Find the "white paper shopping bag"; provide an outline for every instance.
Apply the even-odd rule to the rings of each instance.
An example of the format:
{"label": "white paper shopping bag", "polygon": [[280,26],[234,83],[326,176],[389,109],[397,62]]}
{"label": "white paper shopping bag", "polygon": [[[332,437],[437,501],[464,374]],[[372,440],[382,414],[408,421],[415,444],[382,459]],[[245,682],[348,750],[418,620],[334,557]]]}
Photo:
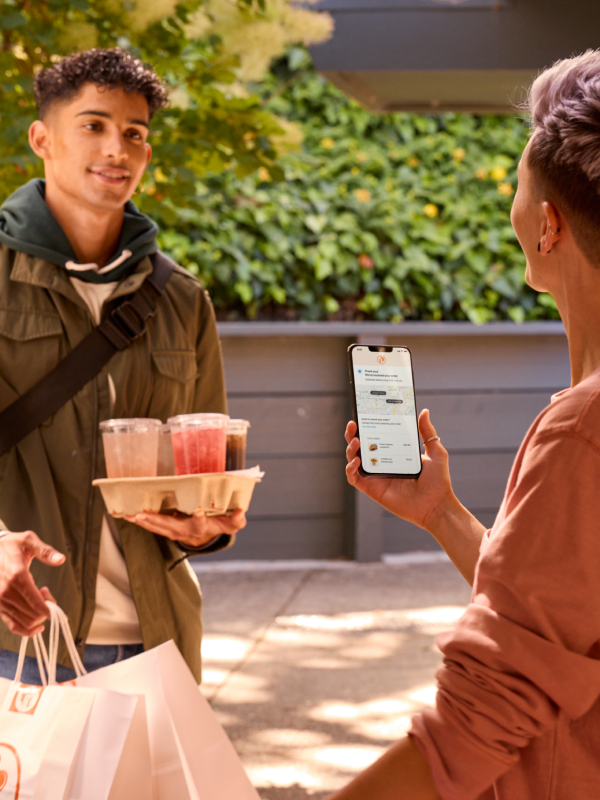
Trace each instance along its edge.
{"label": "white paper shopping bag", "polygon": [[120,692],[140,693],[145,696],[148,719],[154,800],[259,800],[258,794],[252,786],[232,745],[200,690],[175,644],[171,641],[145,653],[89,674],[77,680],[79,686],[102,688]]}
{"label": "white paper shopping bag", "polygon": [[27,686],[19,683],[25,652],[26,640],[21,649],[16,682],[1,681],[0,694],[3,698],[0,708],[0,800],[152,800],[148,731],[144,697],[134,694],[119,694],[102,689],[76,687],[71,683],[60,686],[55,684],[59,631],[61,627],[77,674],[85,673],[74,645],[66,617],[54,604],[48,604],[51,613],[50,654],[46,654],[41,637],[34,641],[42,680],[45,686]]}
{"label": "white paper shopping bag", "polygon": [[[9,751],[13,755],[8,760],[12,768],[6,778],[2,796],[23,800],[64,800],[65,794],[76,753],[94,701],[94,692],[83,693],[74,688],[52,687],[30,687],[15,683],[8,692],[0,712],[0,750]],[[47,761],[46,753],[51,742],[60,740],[60,747]]]}

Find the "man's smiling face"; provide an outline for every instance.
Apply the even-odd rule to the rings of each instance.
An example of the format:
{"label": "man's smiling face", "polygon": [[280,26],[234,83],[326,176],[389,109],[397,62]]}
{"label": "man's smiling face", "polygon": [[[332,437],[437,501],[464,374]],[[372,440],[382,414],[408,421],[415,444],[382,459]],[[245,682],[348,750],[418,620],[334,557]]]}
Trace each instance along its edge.
{"label": "man's smiling face", "polygon": [[59,101],[51,106],[43,122],[33,123],[45,128],[43,152],[38,153],[44,160],[47,183],[65,198],[95,210],[113,211],[123,207],[133,194],[150,159],[151,149],[147,142],[149,118],[148,102],[144,96],[134,93],[126,93],[122,88],[108,89],[87,82],[74,98],[68,101]]}

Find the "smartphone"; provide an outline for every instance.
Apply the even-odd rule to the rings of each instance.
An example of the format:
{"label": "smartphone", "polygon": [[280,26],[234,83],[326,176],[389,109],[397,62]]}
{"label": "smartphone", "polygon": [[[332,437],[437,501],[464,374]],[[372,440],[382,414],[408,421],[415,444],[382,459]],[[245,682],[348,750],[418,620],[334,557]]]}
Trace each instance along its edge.
{"label": "smartphone", "polygon": [[360,441],[360,474],[365,477],[418,478],[422,468],[411,352],[406,346],[352,344],[348,349],[354,417],[358,427],[357,435]]}

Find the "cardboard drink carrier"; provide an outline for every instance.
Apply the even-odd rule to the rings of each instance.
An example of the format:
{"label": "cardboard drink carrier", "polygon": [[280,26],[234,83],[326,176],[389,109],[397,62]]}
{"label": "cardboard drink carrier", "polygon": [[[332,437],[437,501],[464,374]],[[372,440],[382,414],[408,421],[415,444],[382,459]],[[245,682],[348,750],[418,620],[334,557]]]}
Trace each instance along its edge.
{"label": "cardboard drink carrier", "polygon": [[199,510],[203,511],[208,515],[222,515],[237,509],[248,510],[256,482],[260,482],[264,474],[258,466],[250,469],[227,472],[151,477],[103,479],[94,480],[93,485],[100,488],[108,512],[115,518],[146,512],[156,513],[174,510],[190,515]]}

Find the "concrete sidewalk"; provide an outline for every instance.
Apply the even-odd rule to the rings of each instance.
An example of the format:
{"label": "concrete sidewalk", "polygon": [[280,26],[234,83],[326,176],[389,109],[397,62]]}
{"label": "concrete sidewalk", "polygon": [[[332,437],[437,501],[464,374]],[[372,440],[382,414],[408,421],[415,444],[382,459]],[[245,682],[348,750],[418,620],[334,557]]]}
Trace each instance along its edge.
{"label": "concrete sidewalk", "polygon": [[434,637],[454,623],[470,599],[470,588],[449,561],[419,563],[364,564],[333,562],[306,564],[243,565],[196,565],[205,600],[204,675],[203,689],[232,740],[263,800],[319,800],[344,784],[407,730],[413,713],[432,701],[435,689],[434,674],[441,660]]}

